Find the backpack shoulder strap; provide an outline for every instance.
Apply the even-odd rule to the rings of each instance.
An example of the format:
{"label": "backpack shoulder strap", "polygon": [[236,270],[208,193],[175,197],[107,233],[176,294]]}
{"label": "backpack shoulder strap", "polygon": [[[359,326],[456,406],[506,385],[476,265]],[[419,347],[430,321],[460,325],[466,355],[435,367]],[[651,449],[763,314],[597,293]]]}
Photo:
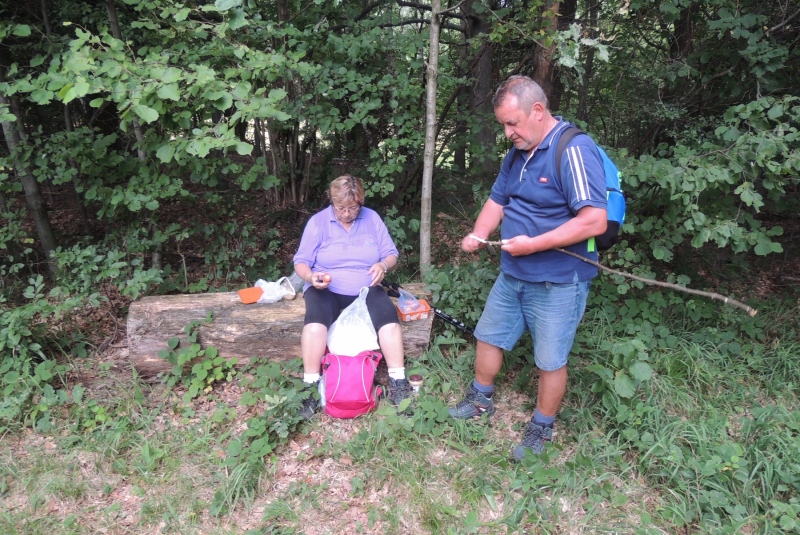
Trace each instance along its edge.
{"label": "backpack shoulder strap", "polygon": [[564,152],[568,143],[576,136],[585,133],[577,127],[573,125],[569,125],[562,133],[557,144],[555,154],[555,158],[557,177],[561,182],[561,164]]}
{"label": "backpack shoulder strap", "polygon": [[[562,133],[556,146],[555,159],[557,177],[560,183],[561,181],[561,164],[564,152],[568,143],[577,136],[585,133],[577,127],[570,124]],[[595,237],[591,237],[588,241],[587,246],[588,252],[595,252],[596,248]]]}

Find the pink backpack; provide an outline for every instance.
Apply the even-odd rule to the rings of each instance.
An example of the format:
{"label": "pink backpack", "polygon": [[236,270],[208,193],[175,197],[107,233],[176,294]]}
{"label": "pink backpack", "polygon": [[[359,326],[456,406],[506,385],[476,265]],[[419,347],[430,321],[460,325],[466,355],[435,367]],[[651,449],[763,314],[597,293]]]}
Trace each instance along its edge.
{"label": "pink backpack", "polygon": [[375,409],[384,389],[374,383],[375,372],[383,355],[374,351],[366,350],[353,357],[327,353],[322,360],[322,377],[319,384],[321,400],[325,413],[335,418],[353,418],[371,411]]}

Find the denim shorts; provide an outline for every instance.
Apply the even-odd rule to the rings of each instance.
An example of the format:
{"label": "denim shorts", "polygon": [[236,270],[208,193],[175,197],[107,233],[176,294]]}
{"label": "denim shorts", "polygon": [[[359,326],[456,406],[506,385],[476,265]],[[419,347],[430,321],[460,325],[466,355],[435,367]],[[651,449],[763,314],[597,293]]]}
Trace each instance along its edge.
{"label": "denim shorts", "polygon": [[590,281],[570,283],[529,282],[501,273],[493,286],[474,334],[477,339],[507,351],[512,349],[526,329],[530,330],[534,343],[534,355],[537,368],[546,371],[558,370],[566,365],[578,326],[585,310]]}

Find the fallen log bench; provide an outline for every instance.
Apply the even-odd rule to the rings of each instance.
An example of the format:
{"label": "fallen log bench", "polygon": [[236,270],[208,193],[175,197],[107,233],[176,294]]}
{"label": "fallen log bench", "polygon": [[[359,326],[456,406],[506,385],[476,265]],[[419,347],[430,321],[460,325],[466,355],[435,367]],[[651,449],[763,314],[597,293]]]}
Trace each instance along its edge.
{"label": "fallen log bench", "polygon": [[[199,326],[197,341],[204,348],[215,347],[220,355],[226,359],[237,358],[237,367],[248,365],[252,359],[286,361],[301,356],[300,338],[305,312],[305,301],[299,294],[296,299],[269,304],[243,304],[236,292],[189,294],[144,297],[130,304],[127,325],[129,357],[132,365],[142,377],[148,378],[173,369],[171,365],[157,354],[168,347],[168,341],[175,336],[180,339],[180,348],[187,345],[186,327],[193,321],[203,322],[211,312],[213,321]],[[406,357],[418,357],[429,345],[434,314],[432,310],[427,318],[409,322],[401,322]],[[415,295],[425,298],[424,284],[405,284],[405,288]]]}

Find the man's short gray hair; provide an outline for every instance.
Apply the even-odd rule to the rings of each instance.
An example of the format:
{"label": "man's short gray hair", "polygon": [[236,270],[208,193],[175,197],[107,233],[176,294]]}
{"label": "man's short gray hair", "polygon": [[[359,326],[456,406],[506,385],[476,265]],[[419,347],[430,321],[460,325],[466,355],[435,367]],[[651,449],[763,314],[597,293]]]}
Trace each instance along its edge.
{"label": "man's short gray hair", "polygon": [[492,100],[492,105],[496,108],[504,104],[509,95],[513,95],[517,98],[519,107],[529,114],[533,105],[539,101],[546,109],[548,105],[547,98],[541,86],[529,77],[521,75],[510,76],[503,84],[498,87]]}

